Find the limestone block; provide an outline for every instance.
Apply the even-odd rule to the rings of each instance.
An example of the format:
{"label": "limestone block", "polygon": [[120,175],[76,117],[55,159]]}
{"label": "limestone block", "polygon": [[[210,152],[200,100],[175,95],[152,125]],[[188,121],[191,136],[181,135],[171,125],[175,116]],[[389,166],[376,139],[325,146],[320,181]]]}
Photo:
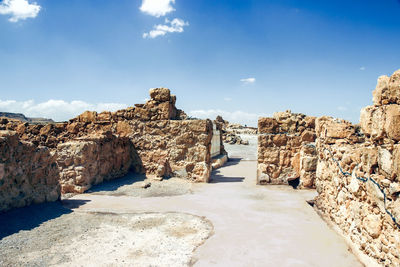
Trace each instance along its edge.
{"label": "limestone block", "polygon": [[400,141],[400,105],[396,105],[394,104],[392,105],[388,105],[385,112],[386,118],[384,127],[388,137],[394,140],[399,141]]}
{"label": "limestone block", "polygon": [[296,174],[297,177],[301,176],[300,175],[301,169],[300,164],[300,160],[301,156],[300,152],[297,152],[291,159],[291,166]]}
{"label": "limestone block", "polygon": [[311,131],[308,130],[304,131],[301,135],[301,141],[304,142],[314,142],[316,138],[316,136],[315,131]]}
{"label": "limestone block", "polygon": [[152,88],[154,89],[150,89],[150,91],[149,91],[151,99],[160,102],[168,102],[170,99],[170,90],[166,88]]}
{"label": "limestone block", "polygon": [[257,169],[257,184],[266,184],[271,182],[271,179],[269,174],[267,174],[268,168],[269,167],[265,164],[261,163],[262,164],[258,164]]}
{"label": "limestone block", "polygon": [[299,188],[314,188],[314,182],[316,177],[316,173],[314,172],[304,172],[300,177],[300,181]]}
{"label": "limestone block", "polygon": [[383,104],[387,104],[388,99],[389,87],[389,77],[387,76],[380,76],[378,79],[377,85],[374,91],[373,92],[373,101],[374,105],[379,106]]}
{"label": "limestone block", "polygon": [[382,148],[379,148],[378,157],[378,162],[379,166],[386,174],[391,175],[392,173],[392,169],[393,165],[392,156],[390,152],[386,149]]}
{"label": "limestone block", "polygon": [[366,216],[363,221],[363,227],[372,238],[378,238],[380,235],[382,231],[382,222],[380,216],[381,215],[379,215],[370,214]]}
{"label": "limestone block", "polygon": [[393,166],[392,171],[393,171],[391,177],[395,179],[395,181],[400,182],[400,145],[398,144],[394,146],[392,157],[393,162]]}
{"label": "limestone block", "polygon": [[196,182],[200,182],[205,183],[209,182],[210,174],[211,170],[210,169],[210,165],[209,165],[205,162],[198,162],[200,163],[196,163],[194,168],[192,172],[191,178]]}
{"label": "limestone block", "polygon": [[389,80],[388,84],[389,90],[389,103],[393,103],[400,104],[400,70],[397,70],[397,71],[393,73]]}
{"label": "limestone block", "polygon": [[78,116],[78,121],[82,122],[87,123],[95,122],[97,118],[97,112],[91,111],[85,111],[85,112]]}
{"label": "limestone block", "polygon": [[269,164],[277,164],[279,163],[279,159],[280,151],[279,149],[274,149],[276,150],[268,150],[264,152],[264,158],[263,156],[264,162],[264,163]]}
{"label": "limestone block", "polygon": [[287,143],[287,135],[283,134],[278,134],[273,136],[273,144],[276,146],[285,146]]}
{"label": "limestone block", "polygon": [[278,133],[278,125],[279,127],[277,120],[273,118],[259,118],[258,123],[258,132],[261,134],[269,134]]}
{"label": "limestone block", "polygon": [[351,181],[348,187],[350,192],[354,194],[356,194],[358,191],[360,187],[360,181],[354,177],[352,177]]}
{"label": "limestone block", "polygon": [[310,157],[306,156],[301,158],[300,168],[307,172],[314,171],[316,170],[317,162],[317,158],[315,157]]}

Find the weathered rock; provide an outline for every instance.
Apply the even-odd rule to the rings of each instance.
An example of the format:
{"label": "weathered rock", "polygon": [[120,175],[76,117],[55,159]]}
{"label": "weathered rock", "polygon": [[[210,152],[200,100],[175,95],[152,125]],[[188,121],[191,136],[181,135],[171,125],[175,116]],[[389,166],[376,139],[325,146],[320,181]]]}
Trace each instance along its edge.
{"label": "weathered rock", "polygon": [[334,119],[330,117],[324,116],[317,119],[315,123],[316,127],[316,133],[319,137],[324,139],[325,142],[334,143],[338,139],[345,139],[351,142],[358,142],[358,137],[356,133],[356,127],[349,122],[344,120]]}
{"label": "weathered rock", "polygon": [[5,211],[11,208],[22,207],[34,203],[41,203],[47,201],[54,201],[58,199],[60,195],[60,190],[58,170],[55,162],[55,158],[48,148],[42,146],[38,147],[30,142],[21,141],[16,132],[10,131],[0,131],[0,212]]}
{"label": "weathered rock", "polygon": [[400,153],[398,141],[400,141],[400,111],[398,102],[400,90],[400,70],[390,77],[384,76],[379,78],[377,87],[373,93],[374,106],[369,106],[361,110],[360,119],[361,132],[354,126],[347,122],[326,117],[318,118],[316,122],[317,136],[317,152],[319,156],[316,173],[317,177],[315,181],[318,194],[315,203],[319,210],[337,225],[345,235],[349,237],[359,249],[382,266],[400,266],[399,253],[394,247],[399,248],[400,238],[400,230],[388,214],[392,214],[398,223],[400,219],[400,189],[399,184],[400,166]]}
{"label": "weathered rock", "polygon": [[[14,134],[2,133],[7,137],[5,142],[7,149],[1,152],[6,153],[26,147],[28,154],[24,156],[21,151],[7,156],[14,161],[23,166],[18,169],[21,177],[49,173],[48,183],[45,178],[32,181],[32,187],[39,192],[30,192],[20,191],[28,197],[16,197],[18,188],[23,186],[26,190],[30,190],[27,185],[17,182],[13,185],[2,186],[10,176],[9,161],[0,161],[0,199],[5,199],[4,205],[0,210],[12,207],[27,205],[33,201],[37,202],[57,199],[60,194],[60,183],[63,193],[82,193],[95,184],[125,175],[129,170],[146,174],[150,178],[159,179],[175,175],[196,182],[208,182],[211,169],[211,141],[213,134],[213,128],[211,120],[182,120],[186,116],[184,112],[175,108],[176,97],[166,88],[157,88],[150,91],[151,99],[145,103],[114,112],[104,112],[100,113],[87,111],[68,122],[43,125],[34,125],[11,119],[1,119],[0,124],[0,130],[4,129],[15,130]],[[40,151],[35,158],[31,158],[33,150]],[[58,190],[44,189],[47,185]],[[43,161],[40,168],[34,165]],[[49,182],[55,180],[56,186]],[[220,149],[224,151],[222,142]]]}
{"label": "weathered rock", "polygon": [[387,104],[390,102],[388,102],[389,84],[389,77],[387,76],[380,76],[378,79],[377,85],[374,91],[373,92],[373,101],[374,105],[379,106],[383,104]]}
{"label": "weathered rock", "polygon": [[[152,88],[154,89],[150,89],[150,95],[151,99],[160,102],[169,102],[170,100],[170,90],[166,88]],[[175,98],[174,101],[176,100]]]}
{"label": "weathered rock", "polygon": [[129,138],[118,138],[114,136],[109,137],[105,135],[93,135],[83,138],[81,138],[58,145],[56,154],[57,158],[57,164],[60,170],[60,176],[61,190],[63,194],[68,193],[82,193],[94,185],[110,179],[125,176],[131,168],[134,150]]}
{"label": "weathered rock", "polygon": [[[386,133],[388,137],[396,141],[400,141],[400,126],[399,128],[400,122],[400,105],[388,105],[385,111],[386,117],[384,128]],[[399,91],[400,93],[400,88]]]}
{"label": "weathered rock", "polygon": [[314,188],[315,173],[317,158],[314,145],[307,146],[315,141],[316,136],[314,128],[315,124],[315,118],[306,116],[303,114],[292,113],[288,111],[282,112],[274,113],[274,118],[260,118],[258,123],[259,127],[258,148],[258,161],[257,184],[287,184],[291,181],[298,178],[300,179],[299,188]]}
{"label": "weathered rock", "polygon": [[97,112],[91,111],[85,111],[85,112],[78,116],[77,119],[79,122],[90,123],[95,122],[97,119]]}
{"label": "weathered rock", "polygon": [[260,118],[258,121],[258,132],[261,134],[273,134],[278,133],[278,130],[279,126],[277,121],[273,118]]}
{"label": "weathered rock", "polygon": [[217,157],[212,159],[212,170],[217,169],[225,165],[225,164],[228,160],[228,156],[225,154],[226,155],[221,155]]}

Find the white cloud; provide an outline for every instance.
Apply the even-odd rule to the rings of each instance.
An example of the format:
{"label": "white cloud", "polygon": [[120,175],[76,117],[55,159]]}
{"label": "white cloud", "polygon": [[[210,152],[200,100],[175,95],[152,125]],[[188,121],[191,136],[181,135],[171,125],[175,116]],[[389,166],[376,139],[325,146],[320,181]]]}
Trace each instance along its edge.
{"label": "white cloud", "polygon": [[153,30],[149,31],[151,32],[145,33],[143,34],[143,38],[155,38],[159,36],[163,36],[167,34],[168,33],[173,33],[175,32],[180,33],[184,31],[183,27],[189,25],[189,23],[182,20],[178,18],[176,18],[171,21],[167,19],[165,19],[165,24],[162,24],[154,25]]}
{"label": "white cloud", "polygon": [[143,0],[141,5],[140,10],[144,13],[157,17],[165,16],[168,13],[175,11],[175,10],[172,5],[173,4],[175,3],[175,0]]}
{"label": "white cloud", "polygon": [[30,3],[26,0],[3,0],[0,4],[0,14],[3,15],[12,15],[9,19],[10,22],[17,22],[20,20],[24,20],[28,18],[35,18],[38,14],[41,9],[41,8],[36,2]]}
{"label": "white cloud", "polygon": [[248,78],[240,79],[240,81],[244,84],[251,84],[255,83],[256,79],[253,77]]}
{"label": "white cloud", "polygon": [[336,108],[340,111],[347,111],[348,109],[348,108],[343,106],[339,106]]}
{"label": "white cloud", "polygon": [[37,103],[33,100],[24,101],[6,100],[4,101],[0,100],[0,111],[5,112],[22,113],[28,117],[41,117],[50,118],[56,121],[65,121],[75,117],[80,114],[87,110],[95,111],[99,112],[104,111],[117,111],[115,110],[126,108],[127,106],[126,104],[116,103],[99,103],[93,104],[82,101],[73,101],[69,102],[62,100],[50,100],[41,103]]}
{"label": "white cloud", "polygon": [[226,97],[225,96],[224,101],[228,102],[232,101],[232,98],[228,97]]}
{"label": "white cloud", "polygon": [[366,70],[366,67],[362,66],[363,67],[360,67],[361,72],[362,71]]}
{"label": "white cloud", "polygon": [[223,118],[231,123],[239,123],[243,125],[253,126],[255,127],[257,126],[258,118],[263,117],[269,117],[272,115],[266,114],[261,114],[244,112],[239,110],[231,112],[230,111],[209,109],[211,110],[194,110],[189,112],[188,115],[192,117],[205,119],[206,118],[212,119],[213,120],[219,115],[223,117]]}

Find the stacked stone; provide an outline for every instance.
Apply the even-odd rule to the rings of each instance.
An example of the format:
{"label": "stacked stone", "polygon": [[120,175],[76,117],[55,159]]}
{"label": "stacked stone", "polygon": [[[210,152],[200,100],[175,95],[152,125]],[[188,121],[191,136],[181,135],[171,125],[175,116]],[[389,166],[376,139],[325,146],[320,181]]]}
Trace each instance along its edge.
{"label": "stacked stone", "polygon": [[374,142],[378,144],[397,144],[400,139],[400,127],[399,129],[400,121],[400,70],[397,70],[391,77],[385,76],[379,77],[377,86],[373,93],[373,105],[363,108],[361,111],[360,121],[363,132],[368,137]]}
{"label": "stacked stone", "polygon": [[126,175],[132,167],[134,159],[134,150],[130,141],[128,138],[117,137],[110,132],[101,134],[95,134],[66,142],[57,146],[56,161],[60,172],[59,177],[62,188],[62,194],[69,193],[83,193],[93,185],[101,183],[105,180],[114,179]]}
{"label": "stacked stone", "polygon": [[4,211],[11,208],[22,207],[34,203],[41,203],[47,201],[54,201],[58,199],[60,193],[59,176],[54,154],[50,152],[49,148],[34,145],[33,143],[20,140],[16,132],[4,130],[0,131],[0,211]]}
{"label": "stacked stone", "polygon": [[348,122],[325,117],[316,120],[318,159],[316,187],[319,194],[316,200],[317,207],[340,228],[343,233],[362,251],[377,263],[384,266],[400,266],[400,231],[398,223],[400,222],[400,143],[400,81],[400,71],[396,71],[391,77],[384,76],[379,78],[377,87],[373,93],[373,99],[374,105],[362,109],[360,119],[361,127],[352,125]]}
{"label": "stacked stone", "polygon": [[303,114],[293,113],[290,111],[280,112],[274,114],[273,118],[260,118],[258,122],[258,153],[257,184],[288,184],[291,180],[299,179],[299,188],[313,188],[317,161],[314,143],[316,137],[315,132],[315,117],[310,117]]}
{"label": "stacked stone", "polygon": [[[177,176],[196,182],[208,182],[211,170],[211,140],[214,131],[211,120],[185,120],[186,114],[175,107],[176,97],[170,94],[170,90],[165,88],[150,89],[151,99],[144,104],[114,112],[104,112],[100,113],[87,111],[68,122],[34,125],[6,118],[0,119],[0,130],[13,131],[12,137],[7,137],[14,142],[3,141],[5,149],[0,160],[0,198],[2,205],[0,211],[11,207],[27,205],[33,202],[56,200],[60,193],[60,185],[62,193],[82,193],[95,184],[126,175],[130,170],[146,174],[150,178],[154,177],[158,179],[170,176]],[[31,174],[35,177],[44,173],[49,174],[49,178],[31,179]],[[23,177],[16,182],[12,183],[13,174]],[[27,154],[10,152],[11,151],[20,151],[26,146]],[[32,149],[40,157],[29,154]],[[22,168],[16,167],[17,162]],[[53,191],[56,186],[59,191]],[[15,174],[16,169],[21,173]]]}

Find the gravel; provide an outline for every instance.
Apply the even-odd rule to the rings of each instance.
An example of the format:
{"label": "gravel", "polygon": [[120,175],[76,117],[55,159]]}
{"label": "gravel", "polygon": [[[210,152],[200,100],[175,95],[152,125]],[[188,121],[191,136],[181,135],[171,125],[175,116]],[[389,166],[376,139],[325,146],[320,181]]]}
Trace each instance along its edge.
{"label": "gravel", "polygon": [[155,197],[176,196],[181,195],[188,194],[192,193],[192,183],[180,178],[173,178],[165,179],[161,181],[153,180],[146,180],[140,179],[141,175],[134,174],[130,174],[129,176],[112,181],[104,183],[94,187],[86,193],[90,193],[98,195],[123,196],[140,197]]}
{"label": "gravel", "polygon": [[54,219],[47,220],[31,230],[23,230],[3,238],[0,242],[0,266],[172,266],[186,266],[191,264],[193,251],[200,245],[212,234],[213,228],[212,224],[205,218],[184,213],[140,213],[130,214],[73,212]]}

